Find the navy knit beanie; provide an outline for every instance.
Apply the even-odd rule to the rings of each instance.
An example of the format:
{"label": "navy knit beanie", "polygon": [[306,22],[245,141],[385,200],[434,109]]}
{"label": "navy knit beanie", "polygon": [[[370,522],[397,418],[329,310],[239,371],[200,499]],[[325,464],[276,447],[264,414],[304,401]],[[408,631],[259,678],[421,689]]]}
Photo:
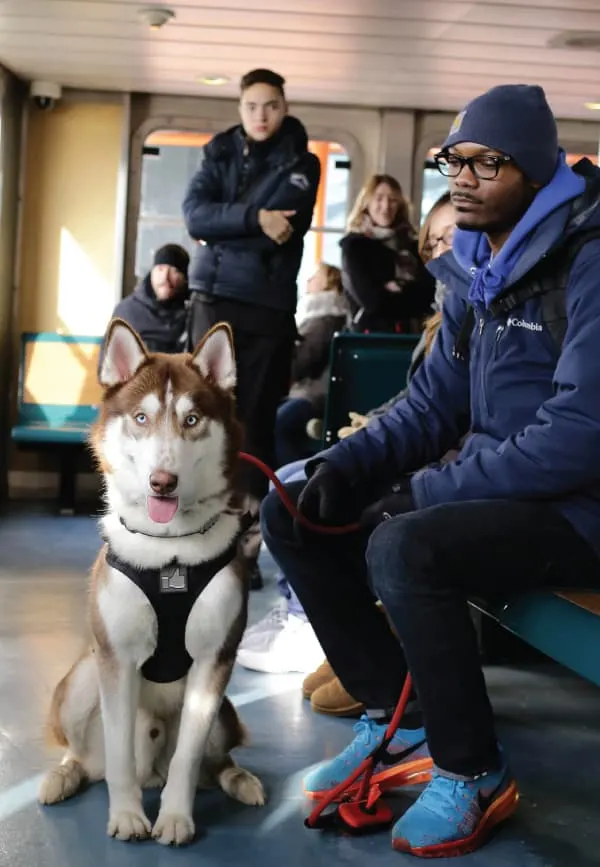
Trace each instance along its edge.
{"label": "navy knit beanie", "polygon": [[512,157],[517,165],[531,182],[547,185],[555,173],[559,151],[556,123],[543,89],[539,86],[521,85],[501,85],[495,87],[473,100],[456,116],[444,145],[443,149],[465,142],[472,142],[501,152]]}
{"label": "navy knit beanie", "polygon": [[165,264],[174,267],[182,273],[187,279],[188,275],[189,256],[186,250],[182,247],[176,244],[166,244],[158,249],[155,254],[153,260],[153,265]]}

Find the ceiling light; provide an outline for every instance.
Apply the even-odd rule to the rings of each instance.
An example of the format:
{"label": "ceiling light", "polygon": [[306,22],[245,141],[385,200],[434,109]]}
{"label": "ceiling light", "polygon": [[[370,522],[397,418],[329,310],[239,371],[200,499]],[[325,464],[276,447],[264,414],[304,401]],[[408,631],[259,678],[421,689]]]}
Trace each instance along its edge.
{"label": "ceiling light", "polygon": [[151,29],[155,30],[159,29],[169,21],[175,17],[175,12],[171,9],[166,7],[152,6],[141,8],[138,13],[143,22],[147,24]]}
{"label": "ceiling light", "polygon": [[588,109],[596,111],[600,111],[600,102],[586,102],[585,101],[584,106]]}
{"label": "ceiling light", "polygon": [[221,86],[227,84],[230,80],[230,78],[226,76],[205,76],[199,77],[198,81],[203,84],[211,86]]}
{"label": "ceiling light", "polygon": [[563,31],[553,36],[547,44],[551,47],[561,49],[569,49],[583,51],[596,51],[600,50],[600,32],[586,31]]}

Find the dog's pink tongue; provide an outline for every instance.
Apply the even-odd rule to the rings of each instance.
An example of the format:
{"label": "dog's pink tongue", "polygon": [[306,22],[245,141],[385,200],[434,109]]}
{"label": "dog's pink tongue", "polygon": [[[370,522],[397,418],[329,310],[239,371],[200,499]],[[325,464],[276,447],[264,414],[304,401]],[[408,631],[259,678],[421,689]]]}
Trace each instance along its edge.
{"label": "dog's pink tongue", "polygon": [[151,495],[147,497],[147,504],[149,516],[153,522],[165,524],[171,521],[177,511],[178,503],[178,497],[160,497]]}

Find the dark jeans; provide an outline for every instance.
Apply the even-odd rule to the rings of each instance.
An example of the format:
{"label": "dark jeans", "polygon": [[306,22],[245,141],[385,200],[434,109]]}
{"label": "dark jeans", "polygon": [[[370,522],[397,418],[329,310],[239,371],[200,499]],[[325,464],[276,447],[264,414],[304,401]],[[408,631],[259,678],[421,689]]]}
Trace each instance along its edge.
{"label": "dark jeans", "polygon": [[313,404],[309,400],[302,398],[287,398],[279,407],[277,411],[275,435],[276,439],[276,464],[278,468],[309,457],[315,453],[317,443],[307,435],[306,425],[316,414]]}
{"label": "dark jeans", "polygon": [[[263,538],[282,571],[297,594],[331,664],[348,692],[371,709],[394,707],[409,664],[416,685],[433,758],[438,767],[457,774],[472,775],[497,766],[499,759],[493,718],[480,663],[475,631],[466,599],[473,596],[502,599],[526,589],[547,586],[599,586],[600,562],[592,550],[553,507],[543,502],[495,500],[445,504],[385,520],[368,539],[360,535],[341,537],[294,533],[292,520],[273,491],[263,503],[261,518]],[[390,630],[382,628],[382,620],[373,603],[380,598],[400,638],[404,654]],[[304,482],[288,485],[289,494],[296,501]]]}
{"label": "dark jeans", "polygon": [[[236,396],[237,415],[244,428],[244,450],[265,462],[269,466],[275,469],[275,425],[278,406],[290,389],[291,367],[294,340],[289,333],[257,333],[245,330],[230,316],[228,320],[232,328],[237,375]],[[194,298],[190,326],[191,344],[195,346],[209,329],[223,318],[219,304],[205,304]],[[260,501],[268,491],[268,480],[258,469],[243,464],[243,489]],[[237,319],[243,321],[247,306],[242,304]]]}

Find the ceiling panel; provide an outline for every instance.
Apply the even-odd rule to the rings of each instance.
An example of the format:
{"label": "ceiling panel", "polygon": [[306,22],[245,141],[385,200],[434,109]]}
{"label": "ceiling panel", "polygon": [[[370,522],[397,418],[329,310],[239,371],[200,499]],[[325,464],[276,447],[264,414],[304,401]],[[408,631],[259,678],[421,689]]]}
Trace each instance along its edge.
{"label": "ceiling panel", "polygon": [[[552,41],[566,29],[598,34],[600,46],[600,0],[498,0],[494,2],[445,2],[438,0],[312,0],[223,0],[178,0],[172,5],[177,17],[163,28],[152,32],[138,17],[139,0],[0,0],[0,61],[25,78],[47,78],[64,86],[235,97],[240,74],[255,66],[271,65],[286,77],[290,100],[388,107],[455,110],[484,89],[500,82],[542,83],[556,112],[564,117],[597,118],[583,105],[587,101],[600,101],[600,51],[579,51],[553,47]],[[205,86],[197,79],[207,75],[223,75],[231,79],[222,89]]]}

